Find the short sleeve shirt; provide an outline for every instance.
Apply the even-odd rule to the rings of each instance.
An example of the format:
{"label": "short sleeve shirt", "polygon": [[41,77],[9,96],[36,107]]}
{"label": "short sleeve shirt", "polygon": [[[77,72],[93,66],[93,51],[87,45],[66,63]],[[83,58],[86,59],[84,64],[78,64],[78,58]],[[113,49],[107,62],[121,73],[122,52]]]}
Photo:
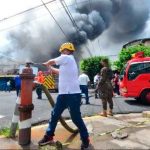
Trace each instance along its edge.
{"label": "short sleeve shirt", "polygon": [[88,85],[89,80],[90,81],[89,77],[85,74],[81,74],[79,77],[79,84],[82,85]]}
{"label": "short sleeve shirt", "polygon": [[73,55],[68,55],[62,54],[62,55],[54,59],[54,60],[57,66],[58,64],[59,66],[59,85],[58,83],[59,89],[59,94],[70,94],[81,93],[79,85],[78,76],[78,70],[77,65],[76,63]]}

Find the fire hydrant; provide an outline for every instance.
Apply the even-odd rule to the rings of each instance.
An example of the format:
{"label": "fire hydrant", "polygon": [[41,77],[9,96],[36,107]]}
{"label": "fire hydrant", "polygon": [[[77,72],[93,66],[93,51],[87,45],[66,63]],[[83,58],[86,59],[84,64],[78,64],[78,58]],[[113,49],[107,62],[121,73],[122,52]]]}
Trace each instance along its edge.
{"label": "fire hydrant", "polygon": [[34,109],[34,105],[32,103],[32,97],[33,81],[34,78],[33,71],[29,64],[27,64],[25,68],[23,70],[21,76],[20,74],[21,80],[21,103],[19,107],[20,116],[19,125],[19,144],[22,145],[26,145],[30,144],[31,140],[31,126],[32,110]]}

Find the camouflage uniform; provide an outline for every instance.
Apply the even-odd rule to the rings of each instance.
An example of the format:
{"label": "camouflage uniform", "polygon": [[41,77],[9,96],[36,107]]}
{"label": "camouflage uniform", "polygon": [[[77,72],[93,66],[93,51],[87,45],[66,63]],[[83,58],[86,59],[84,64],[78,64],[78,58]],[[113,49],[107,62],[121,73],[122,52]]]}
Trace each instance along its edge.
{"label": "camouflage uniform", "polygon": [[102,68],[100,73],[101,77],[98,84],[97,88],[98,94],[99,92],[99,97],[101,98],[103,106],[103,110],[107,110],[107,102],[109,103],[109,107],[112,111],[113,107],[113,99],[112,101],[113,93],[113,89],[110,78],[108,73],[109,71],[108,72],[109,68],[108,67],[104,67]]}

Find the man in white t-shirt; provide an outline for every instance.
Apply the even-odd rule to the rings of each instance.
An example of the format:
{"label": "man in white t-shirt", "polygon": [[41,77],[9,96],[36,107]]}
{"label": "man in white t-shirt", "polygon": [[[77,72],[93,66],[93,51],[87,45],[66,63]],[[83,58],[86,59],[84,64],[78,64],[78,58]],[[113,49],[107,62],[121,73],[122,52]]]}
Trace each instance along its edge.
{"label": "man in white t-shirt", "polygon": [[7,82],[7,91],[9,91],[10,93],[11,88],[11,84],[10,80],[8,81]]}
{"label": "man in white t-shirt", "polygon": [[[94,77],[94,88],[96,89],[96,88],[100,79],[100,73],[97,73]],[[99,98],[98,97],[98,91],[96,90],[95,93],[95,99]]]}
{"label": "man in white t-shirt", "polygon": [[80,87],[82,93],[85,94],[86,104],[90,104],[89,101],[88,91],[88,87],[90,80],[88,76],[84,71],[79,77],[79,81]]}
{"label": "man in white t-shirt", "polygon": [[[81,97],[81,93],[79,85],[78,76],[78,69],[73,55],[72,55],[75,50],[74,45],[71,43],[66,43],[62,44],[59,51],[60,51],[61,55],[54,59],[52,59],[42,64],[50,68],[50,70],[54,73],[59,74],[59,83],[58,88],[59,92],[55,106],[51,114],[51,119],[49,123],[49,125],[43,138],[39,141],[39,145],[44,145],[52,142],[56,126],[59,119],[63,111],[67,108],[68,108],[73,122],[78,127],[80,134],[82,142],[81,147],[81,149],[87,148],[89,145],[89,135],[86,127],[82,119],[80,109]],[[59,65],[59,69],[53,67],[50,65]]]}

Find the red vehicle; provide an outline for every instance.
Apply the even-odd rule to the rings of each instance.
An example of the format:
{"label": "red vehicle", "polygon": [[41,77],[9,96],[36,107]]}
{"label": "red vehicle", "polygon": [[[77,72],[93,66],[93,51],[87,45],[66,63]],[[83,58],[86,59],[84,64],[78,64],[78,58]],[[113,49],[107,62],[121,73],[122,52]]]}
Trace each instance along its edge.
{"label": "red vehicle", "polygon": [[120,92],[122,96],[127,97],[133,97],[136,99],[142,101],[140,102],[145,102],[150,104],[150,57],[144,57],[144,52],[137,52],[135,55],[135,57],[128,61],[124,69],[121,74],[122,74],[120,78]]}

